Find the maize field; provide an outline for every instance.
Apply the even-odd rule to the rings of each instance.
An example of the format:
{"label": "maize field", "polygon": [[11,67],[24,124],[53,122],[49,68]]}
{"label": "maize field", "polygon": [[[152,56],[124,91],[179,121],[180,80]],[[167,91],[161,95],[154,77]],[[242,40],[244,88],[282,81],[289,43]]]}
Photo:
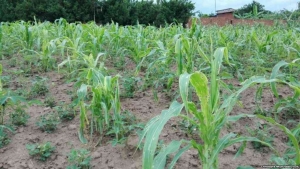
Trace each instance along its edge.
{"label": "maize field", "polygon": [[141,25],[129,26],[120,26],[116,23],[101,25],[93,23],[70,23],[61,18],[52,23],[48,22],[29,22],[19,21],[11,23],[1,22],[0,30],[0,169],[21,168],[39,169],[43,168],[96,169],[160,169],[169,168],[180,169],[184,168],[195,169],[249,169],[280,166],[284,168],[296,168],[300,166],[300,28],[292,24],[277,24],[272,27],[258,24],[252,26],[246,25],[208,26],[198,25],[194,19],[190,28],[185,28],[181,25],[172,24],[164,27],[159,27]]}

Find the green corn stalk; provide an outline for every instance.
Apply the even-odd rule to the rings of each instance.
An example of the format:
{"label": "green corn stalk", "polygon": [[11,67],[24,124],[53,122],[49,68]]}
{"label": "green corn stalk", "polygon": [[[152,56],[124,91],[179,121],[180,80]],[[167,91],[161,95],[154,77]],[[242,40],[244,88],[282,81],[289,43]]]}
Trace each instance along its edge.
{"label": "green corn stalk", "polygon": [[[178,143],[170,143],[165,151],[164,156],[172,152],[177,152],[177,154],[180,154],[191,146],[198,150],[199,158],[204,169],[218,168],[218,154],[225,148],[239,142],[243,143],[236,155],[239,156],[246,145],[245,142],[250,141],[259,142],[270,147],[271,149],[275,151],[271,145],[254,137],[248,137],[238,136],[234,133],[230,133],[220,138],[220,133],[225,124],[229,122],[234,122],[243,117],[255,117],[254,115],[240,114],[236,116],[229,116],[229,115],[237,101],[239,95],[253,84],[258,83],[268,83],[276,81],[275,79],[271,80],[268,80],[263,77],[253,77],[242,83],[242,87],[236,92],[230,95],[222,104],[220,103],[219,74],[223,58],[228,61],[226,50],[226,48],[218,48],[211,59],[211,77],[210,88],[206,75],[200,72],[196,72],[191,74],[186,73],[181,75],[179,81],[180,92],[183,104],[174,101],[168,110],[163,110],[161,115],[155,117],[148,122],[145,128],[141,138],[145,138],[145,142],[143,152],[143,169],[150,169],[159,167],[160,168],[164,168],[165,166],[156,163],[158,157],[153,157],[157,146],[159,136],[164,126],[170,118],[181,115],[180,114],[184,106],[186,111],[193,116],[196,120],[185,115],[180,116],[196,126],[199,131],[199,136],[202,140],[203,144],[198,143],[194,140],[189,141],[187,146],[185,148],[178,151]],[[188,100],[189,88],[189,83],[191,83],[195,90],[200,102],[201,110],[198,110],[198,106],[194,103]],[[170,168],[172,168],[176,162],[177,156],[171,162]],[[163,161],[163,165],[167,162]]]}
{"label": "green corn stalk", "polygon": [[[90,55],[85,55],[83,59],[77,61],[86,65],[86,68],[81,69],[79,73],[81,86],[77,93],[78,93],[78,98],[80,101],[79,103],[81,108],[80,123],[80,128],[79,132],[80,140],[86,144],[87,140],[84,135],[88,125],[89,126],[90,140],[92,140],[94,132],[99,132],[102,136],[109,128],[113,128],[117,140],[118,140],[124,137],[122,133],[123,129],[119,122],[120,122],[120,111],[119,85],[118,80],[119,76],[112,77],[110,76],[104,76],[101,68],[98,67],[99,63],[99,58],[104,54],[99,54],[95,60],[92,54]],[[89,94],[93,95],[89,105],[85,103],[85,99]],[[87,112],[91,112],[91,117],[88,117]]]}

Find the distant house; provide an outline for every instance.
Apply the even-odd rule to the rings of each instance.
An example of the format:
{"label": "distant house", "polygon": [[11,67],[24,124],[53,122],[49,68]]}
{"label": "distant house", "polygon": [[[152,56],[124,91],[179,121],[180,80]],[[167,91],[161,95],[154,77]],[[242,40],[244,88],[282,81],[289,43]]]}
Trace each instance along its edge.
{"label": "distant house", "polygon": [[223,17],[229,19],[234,19],[234,15],[233,14],[235,10],[231,8],[226,9],[218,10],[215,12],[217,13],[216,17]]}

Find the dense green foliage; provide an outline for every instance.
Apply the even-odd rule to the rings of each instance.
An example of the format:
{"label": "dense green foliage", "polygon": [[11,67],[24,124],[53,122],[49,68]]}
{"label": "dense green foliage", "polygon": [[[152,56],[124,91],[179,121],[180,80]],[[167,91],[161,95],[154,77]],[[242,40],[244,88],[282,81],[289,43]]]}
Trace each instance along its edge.
{"label": "dense green foliage", "polygon": [[256,4],[257,8],[257,12],[271,13],[270,12],[270,11],[264,9],[264,5],[260,4],[259,2],[253,1],[252,3],[244,5],[244,6],[240,8],[235,11],[235,14],[244,15],[244,14],[253,12],[253,8]]}
{"label": "dense green foliage", "polygon": [[244,6],[238,9],[234,12],[236,18],[241,18],[246,19],[244,18],[259,19],[269,19],[273,20],[277,19],[292,20],[299,20],[300,18],[300,10],[299,5],[300,3],[298,3],[298,9],[294,11],[292,11],[286,10],[286,9],[274,12],[269,11],[264,8],[264,5],[263,5],[256,1],[253,1],[252,3],[244,5]]}
{"label": "dense green foliage", "polygon": [[29,0],[25,1],[19,0],[12,1],[8,0],[0,0],[0,21],[17,21],[15,20],[33,21],[35,16],[37,20],[54,22],[56,19],[63,18],[70,22],[80,21],[82,22],[95,21],[98,23],[104,24],[112,22],[112,21],[117,22],[121,25],[127,25],[136,24],[138,20],[140,24],[153,24],[157,26],[163,25],[166,23],[178,22],[179,23],[186,23],[191,15],[195,5],[188,0],[178,0],[162,1],[159,3],[155,3],[152,1],[116,0],[105,0],[107,1],[89,0],[84,1],[82,0],[54,0],[50,1],[42,0]]}

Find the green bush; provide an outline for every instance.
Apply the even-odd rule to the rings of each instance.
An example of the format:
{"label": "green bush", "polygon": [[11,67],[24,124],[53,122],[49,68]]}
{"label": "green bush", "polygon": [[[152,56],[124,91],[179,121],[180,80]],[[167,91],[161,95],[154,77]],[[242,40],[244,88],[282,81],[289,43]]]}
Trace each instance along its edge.
{"label": "green bush", "polygon": [[192,16],[192,12],[195,8],[193,3],[189,0],[163,1],[159,3],[154,3],[151,1],[108,0],[104,1],[90,0],[82,1],[78,1],[64,0],[66,1],[56,0],[49,1],[43,0],[30,0],[24,1],[18,0],[12,1],[4,0],[0,0],[1,7],[0,8],[0,22],[4,22],[8,21],[10,22],[18,20],[33,21],[35,17],[37,20],[54,22],[57,19],[64,18],[69,22],[73,22],[77,21],[86,22],[95,20],[96,22],[104,24],[109,23],[113,21],[118,23],[121,25],[135,25],[139,20],[139,23],[147,25],[151,24],[156,26],[165,25],[165,23],[171,23],[176,22],[185,24],[190,16]]}

